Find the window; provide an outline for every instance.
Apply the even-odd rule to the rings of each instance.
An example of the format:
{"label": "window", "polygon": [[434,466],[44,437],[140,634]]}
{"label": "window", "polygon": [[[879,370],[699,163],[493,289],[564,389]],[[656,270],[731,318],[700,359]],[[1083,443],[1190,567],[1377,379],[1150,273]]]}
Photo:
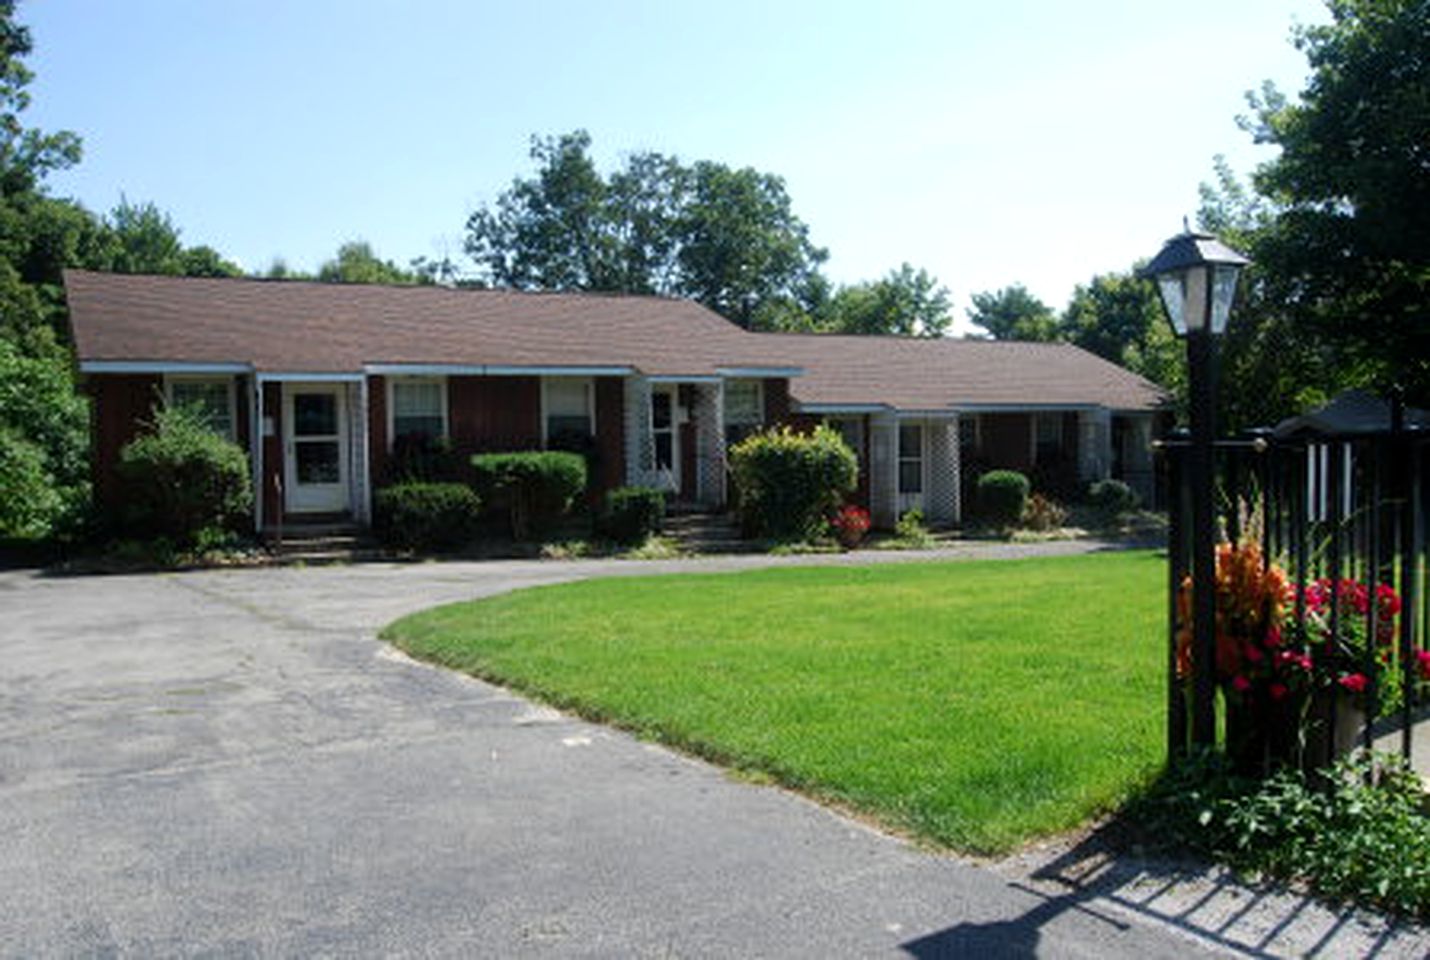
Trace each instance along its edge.
{"label": "window", "polygon": [[231,439],[235,437],[234,386],[232,379],[224,377],[206,378],[184,377],[167,380],[169,406],[197,408],[213,431]]}
{"label": "window", "polygon": [[393,442],[407,438],[442,439],[447,433],[446,381],[439,378],[397,378],[390,381],[391,436]]}
{"label": "window", "polygon": [[655,466],[657,470],[674,471],[675,419],[674,388],[666,389],[657,388],[652,394],[652,429],[654,446]]}
{"label": "window", "polygon": [[959,415],[959,438],[961,459],[966,459],[975,456],[980,448],[980,422],[977,414],[964,414]]}
{"label": "window", "polygon": [[864,447],[864,440],[863,421],[859,418],[839,417],[841,418],[827,418],[826,423],[839,434],[844,441],[857,456],[862,459]]}
{"label": "window", "polygon": [[898,427],[898,452],[899,494],[910,494],[922,492],[923,469],[923,434],[922,423],[904,423]]}
{"label": "window", "polygon": [[544,436],[548,446],[562,438],[577,436],[584,439],[593,435],[591,391],[591,381],[587,378],[548,378],[543,381]]}
{"label": "window", "polygon": [[1058,458],[1063,453],[1063,412],[1049,412],[1035,414],[1035,463],[1046,463]]}
{"label": "window", "polygon": [[764,422],[762,383],[758,380],[748,379],[731,379],[724,383],[724,413],[727,447],[732,446],[756,431]]}

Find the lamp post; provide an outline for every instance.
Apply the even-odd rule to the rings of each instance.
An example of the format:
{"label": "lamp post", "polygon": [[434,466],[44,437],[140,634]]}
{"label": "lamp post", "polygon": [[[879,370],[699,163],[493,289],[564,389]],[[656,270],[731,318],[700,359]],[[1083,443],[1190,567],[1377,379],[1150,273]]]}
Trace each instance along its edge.
{"label": "lamp post", "polygon": [[1208,234],[1187,231],[1168,240],[1155,258],[1139,273],[1156,281],[1163,306],[1176,334],[1188,344],[1191,443],[1189,477],[1192,490],[1192,569],[1193,629],[1192,658],[1194,691],[1192,721],[1192,743],[1210,746],[1215,744],[1215,540],[1213,447],[1215,434],[1215,338],[1224,332],[1235,294],[1238,276],[1249,260]]}

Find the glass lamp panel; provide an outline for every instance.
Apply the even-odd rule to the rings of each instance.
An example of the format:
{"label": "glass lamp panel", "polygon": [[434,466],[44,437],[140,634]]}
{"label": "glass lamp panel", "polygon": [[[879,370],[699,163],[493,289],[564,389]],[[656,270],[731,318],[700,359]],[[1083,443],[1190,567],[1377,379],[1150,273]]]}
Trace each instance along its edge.
{"label": "glass lamp panel", "polygon": [[1185,336],[1187,328],[1184,312],[1185,293],[1182,272],[1157,275],[1156,279],[1163,304],[1174,331],[1179,336]]}
{"label": "glass lamp panel", "polygon": [[1184,271],[1184,283],[1185,297],[1183,305],[1183,314],[1186,325],[1186,329],[1189,333],[1200,332],[1205,329],[1207,321],[1207,307],[1209,268],[1205,266],[1195,266]]}
{"label": "glass lamp panel", "polygon": [[1235,265],[1220,264],[1214,267],[1212,282],[1212,303],[1211,332],[1216,335],[1222,334],[1225,330],[1236,293],[1236,287],[1240,268]]}

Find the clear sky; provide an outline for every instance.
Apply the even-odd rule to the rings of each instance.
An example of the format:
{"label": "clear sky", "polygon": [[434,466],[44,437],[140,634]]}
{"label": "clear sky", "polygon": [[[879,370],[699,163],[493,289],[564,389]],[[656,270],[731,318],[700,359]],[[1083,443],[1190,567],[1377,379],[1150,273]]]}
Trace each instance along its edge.
{"label": "clear sky", "polygon": [[1214,153],[1245,173],[1270,155],[1235,125],[1247,92],[1269,79],[1291,94],[1305,85],[1305,59],[1289,42],[1292,25],[1329,19],[1320,0],[1003,0],[927,2],[678,2],[468,2],[337,0],[46,0],[21,3],[19,17],[34,33],[32,126],[79,132],[86,146],[82,165],[52,178],[52,189],[103,213],[120,201],[153,202],[172,216],[188,244],[208,243],[249,270],[263,270],[276,258],[311,271],[349,239],[366,239],[388,260],[461,254],[466,216],[530,170],[529,137],[588,129],[597,163],[607,172],[627,153],[646,149],[780,174],[815,243],[830,250],[827,273],[838,283],[872,279],[905,261],[932,271],[953,292],[960,320],[970,294],[1019,282],[1060,310],[1076,284],[1154,253],[1196,208],[1198,183],[1211,179]]}

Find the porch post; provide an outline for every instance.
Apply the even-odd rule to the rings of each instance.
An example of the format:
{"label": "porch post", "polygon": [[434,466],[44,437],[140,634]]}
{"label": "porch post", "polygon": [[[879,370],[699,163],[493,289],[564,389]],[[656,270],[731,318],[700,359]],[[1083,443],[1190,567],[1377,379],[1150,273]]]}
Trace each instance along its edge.
{"label": "porch post", "polygon": [[1108,478],[1111,464],[1111,412],[1104,407],[1078,413],[1079,436],[1078,451],[1078,478],[1083,484]]}
{"label": "porch post", "polygon": [[702,503],[709,506],[722,506],[726,500],[725,484],[726,470],[723,407],[723,382],[696,384],[694,411],[696,441],[696,497]]}
{"label": "porch post", "polygon": [[960,519],[960,463],[958,414],[946,419],[929,419],[926,428],[929,433],[929,490],[927,506],[928,520],[940,524],[954,524]]}
{"label": "porch post", "polygon": [[645,377],[634,375],[626,378],[624,382],[624,423],[626,474],[626,484],[632,486],[654,486],[654,444],[651,432],[651,393],[649,381]]}
{"label": "porch post", "polygon": [[349,425],[351,445],[354,452],[352,484],[353,512],[355,521],[365,525],[371,522],[371,503],[372,493],[368,421],[369,414],[368,377],[364,374],[354,390],[350,390],[350,397],[356,401],[350,404]]}
{"label": "porch post", "polygon": [[264,516],[264,459],[263,452],[267,441],[263,433],[264,416],[263,387],[262,376],[255,371],[252,378],[252,401],[250,405],[250,450],[251,482],[254,499],[253,514],[255,536],[262,536]]}
{"label": "porch post", "polygon": [[871,414],[869,439],[870,459],[869,491],[871,519],[875,526],[886,529],[892,528],[897,520],[897,417],[891,412]]}

